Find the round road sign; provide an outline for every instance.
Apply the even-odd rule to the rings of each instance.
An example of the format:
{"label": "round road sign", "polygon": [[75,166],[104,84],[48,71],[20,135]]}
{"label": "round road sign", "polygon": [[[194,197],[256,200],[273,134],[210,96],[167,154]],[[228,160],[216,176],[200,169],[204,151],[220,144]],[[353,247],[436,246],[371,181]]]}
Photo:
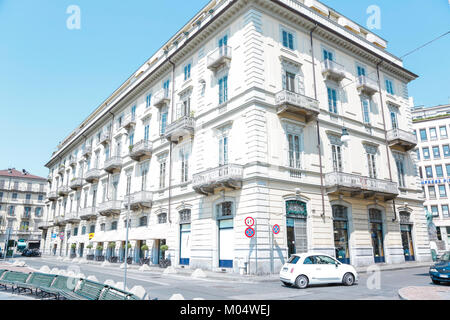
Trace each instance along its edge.
{"label": "round road sign", "polygon": [[255,234],[255,230],[253,228],[249,227],[245,230],[245,234],[248,238],[252,238]]}
{"label": "round road sign", "polygon": [[274,234],[278,234],[280,231],[280,226],[277,224],[276,223],[273,227],[273,232]]}
{"label": "round road sign", "polygon": [[247,217],[245,220],[245,222],[246,226],[250,227],[254,225],[254,219],[251,217]]}

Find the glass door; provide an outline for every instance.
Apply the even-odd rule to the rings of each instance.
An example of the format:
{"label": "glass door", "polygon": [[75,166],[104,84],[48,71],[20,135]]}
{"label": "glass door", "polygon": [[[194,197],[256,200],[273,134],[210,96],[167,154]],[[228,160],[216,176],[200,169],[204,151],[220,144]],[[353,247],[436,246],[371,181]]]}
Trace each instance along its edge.
{"label": "glass door", "polygon": [[297,253],[296,252],[295,247],[295,240],[294,223],[294,219],[292,218],[287,218],[286,224],[287,240],[288,254],[288,258],[293,254]]}
{"label": "glass door", "polygon": [[383,237],[382,224],[377,222],[370,223],[371,227],[371,233],[374,258],[375,263],[384,263],[385,261],[384,252],[383,241]]}
{"label": "glass door", "polygon": [[401,231],[402,243],[405,260],[406,261],[415,261],[413,244],[411,229],[412,231],[412,229],[411,225],[403,224],[401,224],[400,227]]}

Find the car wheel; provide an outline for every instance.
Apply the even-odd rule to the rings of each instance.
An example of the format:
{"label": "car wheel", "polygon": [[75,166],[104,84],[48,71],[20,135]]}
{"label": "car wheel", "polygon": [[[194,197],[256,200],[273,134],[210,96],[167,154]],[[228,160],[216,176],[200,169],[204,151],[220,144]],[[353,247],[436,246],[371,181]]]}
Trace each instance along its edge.
{"label": "car wheel", "polygon": [[308,278],[304,275],[299,275],[301,276],[298,276],[295,282],[296,286],[301,289],[303,289],[307,287],[309,282]]}
{"label": "car wheel", "polygon": [[353,285],[355,281],[355,277],[350,273],[346,273],[343,278],[343,284],[347,286],[351,286]]}
{"label": "car wheel", "polygon": [[440,281],[432,279],[433,284],[440,284]]}

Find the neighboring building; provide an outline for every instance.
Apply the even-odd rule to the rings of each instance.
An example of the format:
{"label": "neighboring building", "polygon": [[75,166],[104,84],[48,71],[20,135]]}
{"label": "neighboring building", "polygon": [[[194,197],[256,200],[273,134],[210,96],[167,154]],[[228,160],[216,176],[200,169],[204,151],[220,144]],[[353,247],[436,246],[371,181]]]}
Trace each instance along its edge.
{"label": "neighboring building", "polygon": [[419,161],[419,172],[423,193],[425,196],[425,201],[424,205],[425,209],[432,213],[434,222],[437,228],[438,248],[441,251],[445,249],[450,250],[450,216],[449,209],[450,203],[449,199],[450,193],[450,141],[449,137],[450,131],[450,104],[426,108],[424,107],[415,107],[412,112],[414,129],[419,142],[415,150]]}
{"label": "neighboring building", "polygon": [[47,179],[30,174],[25,170],[20,171],[13,169],[0,170],[0,247],[3,252],[9,233],[9,240],[15,241],[17,251],[28,247],[33,248],[39,248],[41,239],[41,232],[38,228],[44,217],[45,205],[46,187]]}
{"label": "neighboring building", "polygon": [[[418,76],[403,68],[401,60],[386,51],[387,42],[318,1],[230,0],[211,2],[154,55],[61,143],[46,165],[50,170],[47,246],[54,254],[67,255],[74,243],[77,255],[86,255],[88,243],[100,250],[89,250],[101,259],[113,257],[124,258],[127,192],[131,192],[130,237],[134,262],[145,254],[141,249],[144,243],[148,246],[151,263],[157,263],[162,256],[170,257],[173,265],[236,272],[248,261],[251,273],[277,272],[290,254],[312,250],[326,253],[357,266],[379,263],[401,263],[406,260],[431,261],[430,248],[414,153],[416,138],[412,133],[411,106],[406,85]],[[256,220],[256,236],[247,239],[245,220],[249,215]],[[271,230],[276,223],[282,231],[272,237]],[[164,243],[170,248],[165,253],[160,249]]]}

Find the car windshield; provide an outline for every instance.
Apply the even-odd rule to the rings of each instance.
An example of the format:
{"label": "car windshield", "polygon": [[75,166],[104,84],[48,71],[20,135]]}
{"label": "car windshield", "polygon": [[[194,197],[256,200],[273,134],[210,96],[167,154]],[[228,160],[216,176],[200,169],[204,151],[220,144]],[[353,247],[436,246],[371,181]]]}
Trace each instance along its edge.
{"label": "car windshield", "polygon": [[440,258],[441,261],[450,261],[450,252],[447,252],[443,254]]}
{"label": "car windshield", "polygon": [[299,256],[293,256],[295,255],[291,256],[287,262],[289,264],[296,264],[300,258]]}

